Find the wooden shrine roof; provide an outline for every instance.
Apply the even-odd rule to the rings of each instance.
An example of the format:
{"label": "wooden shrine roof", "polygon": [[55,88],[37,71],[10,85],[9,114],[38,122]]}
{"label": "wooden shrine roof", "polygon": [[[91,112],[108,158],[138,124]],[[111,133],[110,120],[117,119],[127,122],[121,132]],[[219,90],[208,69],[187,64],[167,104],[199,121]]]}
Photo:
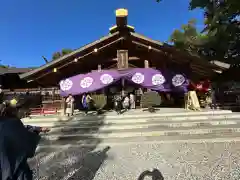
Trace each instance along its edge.
{"label": "wooden shrine roof", "polygon": [[117,32],[113,34],[110,34],[99,39],[93,42],[83,46],[76,50],[72,52],[71,53],[61,57],[55,60],[51,61],[46,64],[43,65],[38,68],[35,69],[31,71],[20,75],[20,78],[23,79],[27,79],[33,75],[38,73],[46,69],[50,68],[54,68],[59,64],[68,60],[69,60],[69,58],[77,57],[78,54],[85,50],[93,47],[97,45],[102,43],[107,40],[117,36],[119,35],[119,32]]}
{"label": "wooden shrine roof", "polygon": [[99,50],[106,48],[123,40],[130,40],[132,44],[146,48],[150,46],[152,50],[161,53],[174,59],[180,63],[184,63],[188,62],[192,64],[196,71],[200,70],[202,75],[208,72],[207,74],[215,73],[214,70],[218,70],[219,68],[218,66],[209,62],[208,61],[198,57],[190,55],[189,53],[180,51],[170,45],[163,43],[159,41],[153,40],[143,35],[133,32],[129,32],[129,34],[122,33],[118,31],[111,34],[109,34],[99,39],[76,50],[71,53],[59,58],[31,71],[20,75],[20,79],[32,80],[36,77],[40,77],[44,74],[46,75],[52,73],[54,68],[59,68],[64,66],[68,66],[69,64],[73,63],[75,58],[76,58],[80,61],[84,60],[84,58],[93,53],[95,48]]}

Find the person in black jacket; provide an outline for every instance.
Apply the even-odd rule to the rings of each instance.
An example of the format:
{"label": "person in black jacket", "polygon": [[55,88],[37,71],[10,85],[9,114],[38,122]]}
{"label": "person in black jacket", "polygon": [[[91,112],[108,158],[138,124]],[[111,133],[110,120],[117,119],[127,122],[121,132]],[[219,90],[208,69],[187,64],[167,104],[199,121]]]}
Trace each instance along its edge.
{"label": "person in black jacket", "polygon": [[0,104],[0,180],[33,180],[32,173],[27,162],[27,159],[33,157],[38,144],[40,139],[39,133],[41,132],[41,128],[38,127],[28,126],[25,127],[19,118],[17,118],[15,108],[11,107],[8,103]]}

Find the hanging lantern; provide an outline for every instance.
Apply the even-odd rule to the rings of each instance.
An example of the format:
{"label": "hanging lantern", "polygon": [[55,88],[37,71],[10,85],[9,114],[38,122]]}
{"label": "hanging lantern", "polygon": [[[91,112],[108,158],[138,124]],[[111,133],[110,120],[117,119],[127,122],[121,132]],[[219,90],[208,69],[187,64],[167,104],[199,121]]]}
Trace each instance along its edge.
{"label": "hanging lantern", "polygon": [[57,68],[54,68],[53,71],[55,74],[57,72]]}
{"label": "hanging lantern", "polygon": [[95,54],[98,50],[96,47],[94,50]]}

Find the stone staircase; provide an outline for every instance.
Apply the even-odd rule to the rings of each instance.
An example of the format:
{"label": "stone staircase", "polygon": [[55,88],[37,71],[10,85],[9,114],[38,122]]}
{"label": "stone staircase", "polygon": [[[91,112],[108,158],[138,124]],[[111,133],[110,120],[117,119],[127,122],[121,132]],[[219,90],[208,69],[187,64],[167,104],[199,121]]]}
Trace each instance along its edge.
{"label": "stone staircase", "polygon": [[[73,118],[62,117],[53,115],[42,117],[33,117],[30,119],[21,119],[26,124],[38,126],[51,127],[51,131],[46,134],[42,134],[42,139],[33,159],[29,159],[30,166],[33,170],[34,179],[55,180],[80,179],[87,179],[90,175],[95,176],[92,172],[96,172],[104,161],[108,155],[108,159],[119,157],[118,161],[113,163],[121,163],[120,158],[125,156],[129,147],[133,146],[135,147],[147,144],[147,147],[155,147],[161,144],[163,148],[179,142],[188,142],[192,143],[205,142],[219,142],[240,141],[240,113],[233,113],[230,111],[211,111],[191,112],[180,109],[162,109],[152,114],[138,110],[126,112],[122,115],[118,115],[114,112],[109,112],[100,116],[94,115],[85,116],[80,113],[76,114]],[[110,171],[111,173],[100,179],[111,179],[112,172],[118,171],[115,169]],[[106,156],[106,150],[111,148],[112,152]],[[117,148],[120,152],[114,156],[110,154],[116,153]],[[122,160],[125,168],[127,166],[126,161]],[[154,149],[148,148],[153,153],[155,153]],[[156,148],[156,153],[160,150]],[[127,168],[126,173],[130,170]],[[98,171],[101,175],[101,170]],[[99,179],[98,176],[94,179]],[[133,168],[131,171],[134,172]]]}
{"label": "stone staircase", "polygon": [[227,141],[240,139],[240,113],[233,113],[230,111],[225,110],[207,111],[194,112],[181,109],[162,109],[155,113],[150,113],[137,110],[127,112],[122,115],[118,115],[114,112],[109,112],[102,115],[91,115],[85,116],[81,114],[76,114],[73,118],[52,116],[41,117],[37,117],[30,119],[23,119],[22,121],[26,124],[47,127],[51,127],[51,132],[42,135],[42,140],[39,147],[60,147],[64,145],[71,146],[90,146],[97,143],[100,145],[122,145],[132,143],[168,143],[184,141],[185,142],[210,141]]}

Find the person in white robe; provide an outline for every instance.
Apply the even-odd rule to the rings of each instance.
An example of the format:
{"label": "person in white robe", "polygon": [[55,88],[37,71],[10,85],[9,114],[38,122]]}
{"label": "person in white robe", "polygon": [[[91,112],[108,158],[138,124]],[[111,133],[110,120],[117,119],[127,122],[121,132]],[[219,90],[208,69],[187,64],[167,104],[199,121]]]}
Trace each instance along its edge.
{"label": "person in white robe", "polygon": [[129,105],[130,101],[130,100],[128,96],[126,96],[123,101],[123,108],[127,111],[129,108],[130,103]]}
{"label": "person in white robe", "polygon": [[70,115],[73,116],[74,110],[74,103],[75,99],[74,98],[70,93],[66,100],[66,113],[69,117]]}
{"label": "person in white robe", "polygon": [[135,96],[132,92],[130,95],[130,109],[135,109]]}

